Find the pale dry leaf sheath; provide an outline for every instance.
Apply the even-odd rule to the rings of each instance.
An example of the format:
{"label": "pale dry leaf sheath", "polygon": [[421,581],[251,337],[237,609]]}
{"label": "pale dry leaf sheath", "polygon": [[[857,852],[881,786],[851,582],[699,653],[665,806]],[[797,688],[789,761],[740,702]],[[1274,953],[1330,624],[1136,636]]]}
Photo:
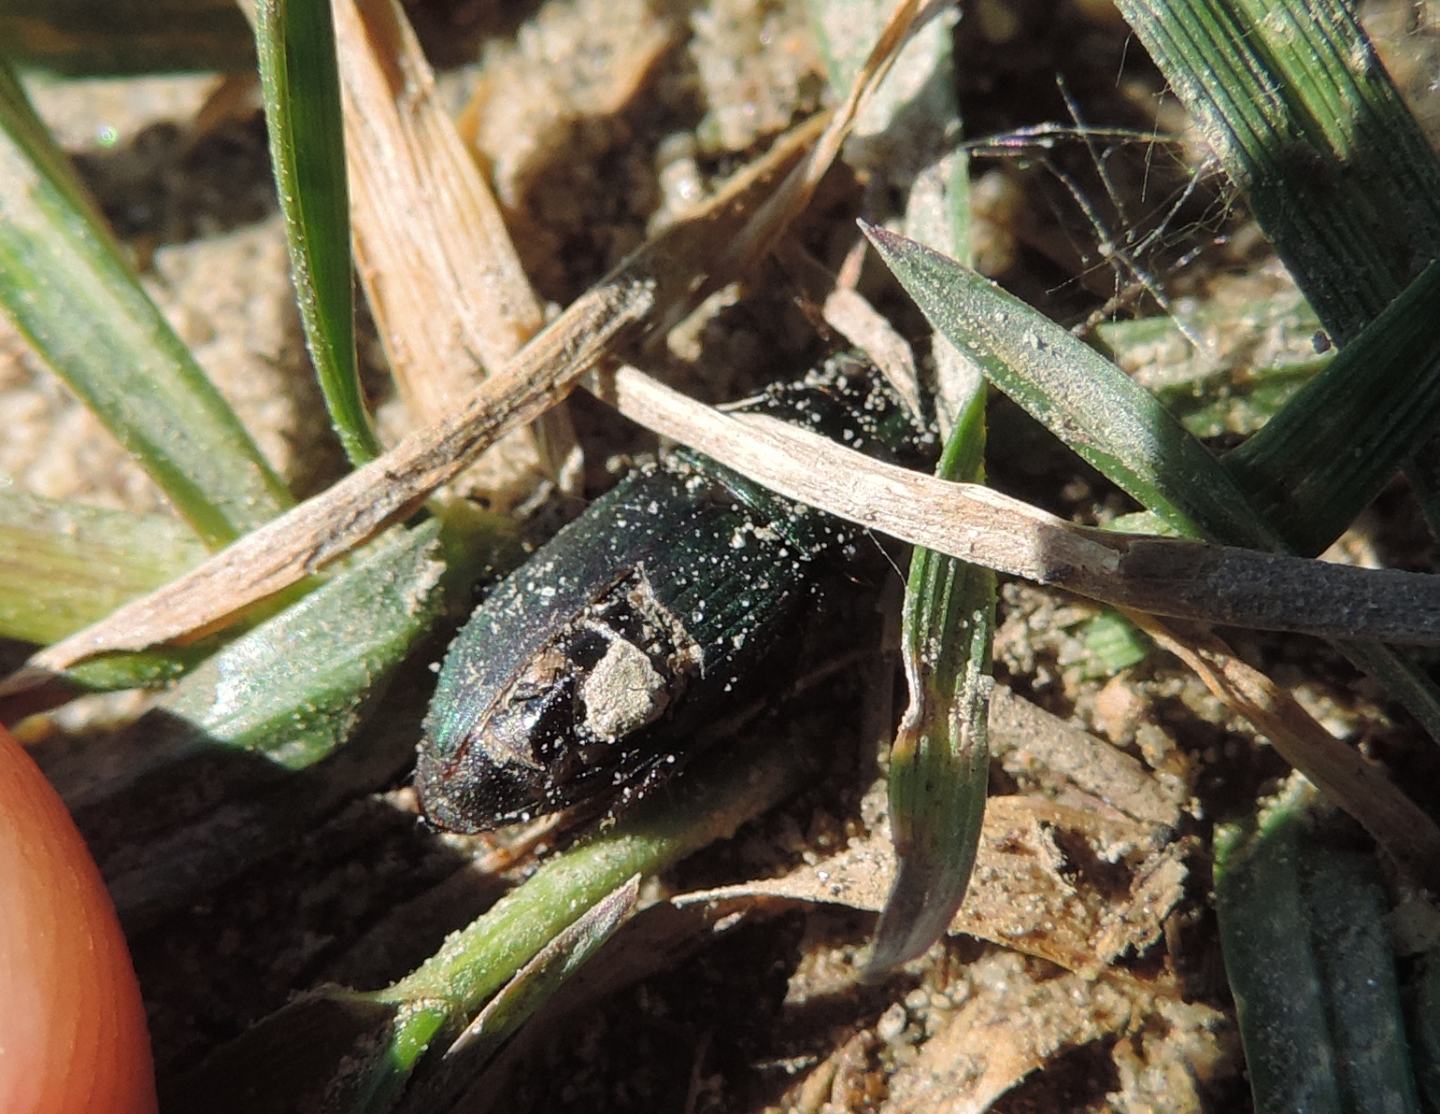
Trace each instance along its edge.
{"label": "pale dry leaf sheath", "polygon": [[476,380],[476,359],[486,368],[498,368],[543,325],[543,305],[531,289],[494,198],[437,95],[432,72],[402,12],[389,0],[342,0],[334,5],[337,47],[340,58],[354,240],[370,300],[397,373],[436,375],[451,380],[436,387],[456,397],[467,397]]}
{"label": "pale dry leaf sheath", "polygon": [[1207,630],[1163,622],[1152,616],[1130,612],[1129,617],[1165,649],[1179,657],[1215,695],[1262,732],[1286,761],[1314,784],[1329,799],[1355,818],[1397,861],[1430,885],[1440,880],[1440,828],[1391,782],[1384,770],[1329,733],[1294,698],[1259,671],[1239,660],[1225,642]]}
{"label": "pale dry leaf sheath", "polygon": [[1345,638],[1367,637],[1416,644],[1440,644],[1440,579],[1426,574],[1360,568],[1186,540],[1127,534],[1074,525],[984,486],[952,482],[877,461],[812,432],[763,415],[727,414],[685,397],[631,366],[598,373],[587,387],[636,422],[702,452],[779,493],[892,536],[1003,572],[1123,607],[1207,622]]}
{"label": "pale dry leaf sheath", "polygon": [[[390,0],[335,0],[332,6],[340,74],[353,240],[359,271],[393,371],[417,421],[436,421],[467,399],[486,369],[499,369],[543,325],[544,309],[528,282],[496,202],[437,95],[433,73],[402,10]],[[240,5],[253,20],[252,6]]]}

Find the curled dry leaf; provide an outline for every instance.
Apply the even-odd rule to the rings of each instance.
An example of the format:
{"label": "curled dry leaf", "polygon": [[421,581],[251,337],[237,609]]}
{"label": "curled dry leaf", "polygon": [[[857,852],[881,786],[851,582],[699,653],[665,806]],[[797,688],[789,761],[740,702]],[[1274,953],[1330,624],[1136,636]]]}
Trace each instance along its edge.
{"label": "curled dry leaf", "polygon": [[[1133,821],[1107,818],[1033,798],[999,796],[988,803],[976,864],[965,905],[951,924],[951,933],[966,933],[1050,961],[1087,977],[1094,977],[1123,952],[1145,948],[1157,938],[1164,918],[1180,897],[1187,872],[1175,845],[1162,842],[1163,830]],[[783,877],[687,894],[672,899],[676,905],[718,901],[739,910],[748,902],[773,900],[828,903],[877,912],[882,908],[894,870],[894,855],[887,831],[877,831],[853,842],[845,851],[813,864],[804,864]],[[1111,877],[1116,866],[1124,867],[1128,882],[1118,892]]]}

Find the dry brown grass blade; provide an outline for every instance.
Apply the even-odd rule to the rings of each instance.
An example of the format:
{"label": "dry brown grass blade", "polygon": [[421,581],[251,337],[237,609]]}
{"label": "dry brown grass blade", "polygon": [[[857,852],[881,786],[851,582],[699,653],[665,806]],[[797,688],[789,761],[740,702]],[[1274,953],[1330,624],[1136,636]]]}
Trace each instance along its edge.
{"label": "dry brown grass blade", "polygon": [[1384,771],[1327,731],[1290,695],[1259,671],[1239,660],[1227,644],[1208,630],[1162,622],[1153,616],[1130,612],[1128,617],[1163,647],[1188,665],[1214,694],[1263,733],[1282,756],[1332,801],[1356,819],[1385,850],[1420,880],[1432,885],[1440,881],[1440,828],[1392,783]]}
{"label": "dry brown grass blade", "polygon": [[1440,579],[1424,574],[1365,569],[1186,540],[1124,534],[1075,525],[983,486],[951,482],[877,461],[812,432],[767,416],[727,414],[675,392],[632,366],[598,373],[586,386],[631,419],[660,434],[680,441],[782,494],[906,541],[1000,571],[1116,605],[1199,621],[1344,638],[1366,637],[1420,644],[1440,643]]}
{"label": "dry brown grass blade", "polygon": [[[544,308],[529,284],[496,202],[436,93],[433,74],[404,15],[391,0],[341,0],[334,5],[337,51],[340,58],[353,233],[371,303],[397,376],[436,375],[443,382],[412,385],[418,391],[434,391],[450,399],[467,397],[476,384],[476,359],[486,368],[501,367],[543,324]],[[416,417],[433,418],[437,412],[425,408]]]}
{"label": "dry brown grass blade", "polygon": [[[336,45],[340,63],[353,240],[360,275],[392,370],[413,420],[420,426],[441,420],[468,400],[486,370],[499,368],[541,328],[545,313],[523,270],[498,204],[436,93],[434,75],[404,14],[392,0],[338,0],[334,5]],[[543,418],[544,430],[528,455],[547,472],[574,447],[573,433],[561,410]]]}
{"label": "dry brown grass blade", "polygon": [[[795,129],[712,200],[643,245],[484,382],[456,414],[408,436],[389,452],[317,496],[237,542],[175,582],[129,604],[106,619],[35,655],[0,691],[17,692],[94,655],[197,637],[222,627],[244,609],[343,555],[419,504],[438,486],[448,481],[505,432],[537,417],[568,393],[577,377],[619,351],[642,330],[659,330],[680,319],[710,291],[735,277],[763,256],[806,202],[838,152],[863,97],[878,81],[918,15],[916,0],[901,0],[845,105],[821,131],[819,119]],[[793,168],[779,187],[773,180]]]}

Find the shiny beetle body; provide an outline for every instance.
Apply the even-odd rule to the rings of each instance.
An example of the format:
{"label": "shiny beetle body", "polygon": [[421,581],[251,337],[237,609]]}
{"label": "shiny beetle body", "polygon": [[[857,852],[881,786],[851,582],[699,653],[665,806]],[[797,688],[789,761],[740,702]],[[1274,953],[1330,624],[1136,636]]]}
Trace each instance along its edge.
{"label": "shiny beetle body", "polygon": [[[469,620],[446,654],[420,749],[415,781],[426,818],[447,830],[478,831],[644,785],[684,761],[697,735],[748,687],[797,648],[807,615],[824,592],[853,569],[859,529],[772,494],[704,457],[679,450],[631,473],[494,590]],[[870,374],[854,375],[854,361],[835,360],[801,383],[773,388],[741,407],[801,423],[889,459],[915,460],[928,442],[890,390]]]}

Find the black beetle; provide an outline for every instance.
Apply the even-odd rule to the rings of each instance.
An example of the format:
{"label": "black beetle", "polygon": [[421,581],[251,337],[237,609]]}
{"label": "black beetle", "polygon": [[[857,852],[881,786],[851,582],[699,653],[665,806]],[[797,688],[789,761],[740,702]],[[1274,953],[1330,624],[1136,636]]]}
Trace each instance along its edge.
{"label": "black beetle", "polygon": [[[862,531],[833,517],[775,495],[701,455],[680,449],[629,474],[499,585],[477,609],[448,650],[424,727],[415,780],[424,814],[434,825],[457,831],[483,830],[647,784],[663,776],[689,756],[695,736],[756,678],[779,668],[822,592],[853,572]],[[935,444],[867,365],[839,356],[798,383],[775,386],[737,407],[807,425],[888,460],[915,463]]]}

